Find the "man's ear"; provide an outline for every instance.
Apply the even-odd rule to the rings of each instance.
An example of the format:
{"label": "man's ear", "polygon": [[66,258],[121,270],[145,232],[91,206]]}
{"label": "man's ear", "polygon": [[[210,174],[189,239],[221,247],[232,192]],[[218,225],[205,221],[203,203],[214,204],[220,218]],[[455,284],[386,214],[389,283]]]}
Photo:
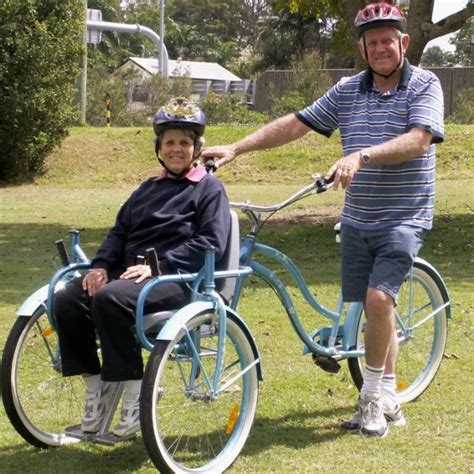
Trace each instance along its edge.
{"label": "man's ear", "polygon": [[401,41],[403,53],[407,53],[406,52],[410,43],[410,36],[407,34],[406,34],[402,36]]}

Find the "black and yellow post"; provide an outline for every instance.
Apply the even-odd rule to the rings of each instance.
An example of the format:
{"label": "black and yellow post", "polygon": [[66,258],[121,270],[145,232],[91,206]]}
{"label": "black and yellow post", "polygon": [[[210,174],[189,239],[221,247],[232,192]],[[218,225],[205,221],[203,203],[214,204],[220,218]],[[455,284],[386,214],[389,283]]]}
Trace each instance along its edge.
{"label": "black and yellow post", "polygon": [[111,108],[111,101],[112,103],[111,97],[109,93],[108,92],[105,96],[106,108],[106,127],[110,127]]}

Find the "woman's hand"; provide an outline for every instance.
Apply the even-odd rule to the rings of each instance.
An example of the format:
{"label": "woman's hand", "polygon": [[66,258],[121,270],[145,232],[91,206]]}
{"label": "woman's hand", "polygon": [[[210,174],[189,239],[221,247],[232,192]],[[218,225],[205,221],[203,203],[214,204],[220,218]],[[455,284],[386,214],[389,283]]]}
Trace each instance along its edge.
{"label": "woman's hand", "polygon": [[120,279],[130,279],[137,278],[135,281],[137,284],[142,282],[146,279],[151,277],[151,270],[150,266],[146,265],[135,265],[127,268],[125,272],[121,276],[120,274]]}
{"label": "woman's hand", "polygon": [[87,292],[90,297],[92,297],[96,294],[98,290],[107,284],[108,280],[108,274],[106,269],[100,268],[95,268],[86,274],[82,282],[82,286],[85,292]]}

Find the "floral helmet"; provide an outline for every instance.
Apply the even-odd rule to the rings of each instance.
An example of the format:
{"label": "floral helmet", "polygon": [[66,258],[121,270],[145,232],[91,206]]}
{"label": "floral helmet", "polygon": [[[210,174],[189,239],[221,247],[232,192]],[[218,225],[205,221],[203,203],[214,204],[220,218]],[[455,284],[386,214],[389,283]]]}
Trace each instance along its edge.
{"label": "floral helmet", "polygon": [[360,38],[365,31],[381,26],[392,26],[403,33],[405,33],[407,29],[407,24],[406,19],[402,11],[396,6],[383,2],[378,3],[373,3],[368,5],[359,11],[354,21],[354,25]]}
{"label": "floral helmet", "polygon": [[158,135],[168,128],[181,128],[194,131],[199,137],[203,136],[206,123],[205,115],[199,107],[183,98],[174,98],[167,104],[159,109],[155,116],[153,123],[153,128],[156,135]]}

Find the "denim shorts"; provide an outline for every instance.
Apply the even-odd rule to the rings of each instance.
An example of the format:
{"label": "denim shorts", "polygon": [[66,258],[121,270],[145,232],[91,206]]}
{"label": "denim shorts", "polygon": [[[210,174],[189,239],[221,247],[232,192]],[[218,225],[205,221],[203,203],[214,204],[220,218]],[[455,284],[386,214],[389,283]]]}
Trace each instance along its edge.
{"label": "denim shorts", "polygon": [[360,230],[348,225],[342,224],[341,229],[342,283],[343,300],[347,302],[364,301],[369,287],[380,290],[390,295],[396,303],[400,287],[409,272],[422,245],[425,229],[406,225],[375,230]]}

